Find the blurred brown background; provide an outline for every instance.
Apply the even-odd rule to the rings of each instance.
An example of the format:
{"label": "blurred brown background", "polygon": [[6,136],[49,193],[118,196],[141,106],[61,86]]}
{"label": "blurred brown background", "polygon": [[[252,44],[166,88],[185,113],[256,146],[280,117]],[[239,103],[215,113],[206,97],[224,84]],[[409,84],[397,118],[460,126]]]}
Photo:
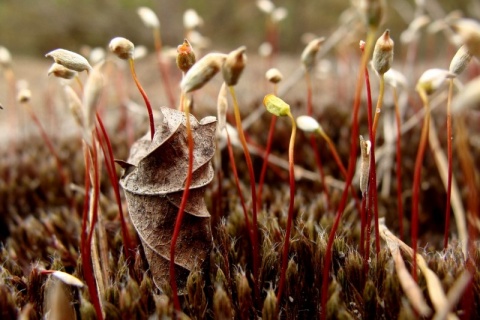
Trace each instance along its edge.
{"label": "blurred brown background", "polygon": [[[147,6],[153,9],[159,17],[162,25],[162,36],[166,46],[174,46],[182,42],[183,34],[182,13],[189,8],[193,8],[203,17],[205,24],[198,30],[212,41],[212,48],[231,48],[244,44],[251,48],[256,48],[265,38],[265,16],[257,7],[254,0],[103,0],[0,0],[0,44],[8,48],[14,54],[37,56],[59,47],[77,51],[82,44],[93,46],[105,46],[113,36],[125,36],[135,43],[152,47],[151,32],[145,28],[135,10],[140,6]],[[300,52],[303,48],[300,35],[310,32],[320,35],[328,35],[338,23],[340,13],[350,5],[350,0],[274,0],[275,5],[285,7],[289,13],[286,19],[280,23],[280,49],[285,52]],[[414,0],[388,0],[388,27],[398,32],[406,27],[405,19],[413,15]],[[474,5],[478,6],[478,0],[442,0],[438,1],[426,0],[429,6],[436,6],[440,4],[445,13],[459,8],[468,16]]]}

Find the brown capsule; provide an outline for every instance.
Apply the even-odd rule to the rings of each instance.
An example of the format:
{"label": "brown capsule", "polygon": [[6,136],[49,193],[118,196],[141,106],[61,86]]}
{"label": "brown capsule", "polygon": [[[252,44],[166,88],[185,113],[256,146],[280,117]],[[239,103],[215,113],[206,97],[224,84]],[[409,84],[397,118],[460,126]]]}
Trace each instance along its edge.
{"label": "brown capsule", "polygon": [[125,38],[121,37],[116,37],[111,40],[109,44],[109,48],[111,52],[118,56],[119,58],[124,60],[133,59],[134,53],[134,44],[129,40]]}
{"label": "brown capsule", "polygon": [[177,66],[181,71],[185,73],[194,65],[196,61],[196,57],[194,52],[188,40],[186,39],[185,38],[183,44],[179,45],[177,48],[177,55],[176,60]]}
{"label": "brown capsule", "polygon": [[181,82],[180,86],[182,91],[186,93],[199,89],[202,87],[212,78],[219,72],[226,58],[226,54],[216,53],[210,53],[206,55],[192,66],[185,75]]}
{"label": "brown capsule", "polygon": [[388,28],[378,39],[375,45],[373,56],[373,65],[375,70],[381,75],[382,75],[389,70],[393,61],[393,55],[394,43],[390,36],[390,32]]}
{"label": "brown capsule", "polygon": [[49,70],[47,74],[48,76],[52,74],[56,77],[67,79],[71,79],[75,77],[78,73],[77,72],[57,63],[53,63]]}
{"label": "brown capsule", "polygon": [[89,72],[92,68],[86,58],[74,52],[68,50],[62,49],[55,49],[44,56],[53,58],[55,62],[64,66],[70,69],[79,72],[85,71]]}
{"label": "brown capsule", "polygon": [[326,38],[322,37],[321,38],[317,38],[309,42],[302,53],[301,58],[302,63],[306,70],[311,70],[315,65],[315,59],[317,54],[320,49],[321,45],[325,40],[325,39]]}
{"label": "brown capsule", "polygon": [[243,46],[229,53],[223,65],[222,70],[223,77],[228,86],[233,86],[237,84],[239,78],[245,67],[246,63],[246,56],[245,54],[246,48],[247,47]]}
{"label": "brown capsule", "polygon": [[452,59],[449,67],[449,71],[454,74],[457,75],[461,74],[466,68],[471,60],[472,59],[472,55],[468,50],[464,44],[463,46],[462,46],[458,49],[456,53]]}

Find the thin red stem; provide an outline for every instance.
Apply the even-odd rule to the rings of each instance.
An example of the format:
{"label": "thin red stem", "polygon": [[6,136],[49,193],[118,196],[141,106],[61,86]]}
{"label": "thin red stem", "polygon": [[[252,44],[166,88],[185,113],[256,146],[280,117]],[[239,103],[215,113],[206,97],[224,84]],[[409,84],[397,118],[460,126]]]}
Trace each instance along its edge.
{"label": "thin red stem", "polygon": [[289,146],[289,172],[290,194],[289,210],[288,211],[287,224],[283,249],[281,271],[277,295],[277,305],[279,305],[281,300],[284,288],[287,267],[288,265],[288,255],[290,239],[291,229],[293,221],[295,191],[294,161],[294,148],[296,132],[296,125],[295,120],[290,112],[288,115],[292,122],[292,129],[290,141]]}
{"label": "thin red stem", "polygon": [[229,86],[230,93],[234,104],[234,112],[237,129],[240,141],[242,145],[248,170],[249,171],[251,191],[252,203],[252,231],[253,239],[252,243],[253,259],[253,273],[255,285],[254,286],[254,290],[257,302],[260,296],[258,276],[260,263],[260,253],[258,235],[257,208],[257,204],[255,180],[255,176],[251,159],[242,125],[240,113],[237,100],[233,86]]}
{"label": "thin red stem", "polygon": [[396,146],[396,168],[397,190],[397,205],[399,224],[399,235],[402,242],[404,237],[403,214],[402,188],[401,163],[402,165],[401,140],[401,126],[400,109],[399,111],[397,92],[396,88],[393,88],[394,101],[395,105],[396,130],[397,135]]}
{"label": "thin red stem", "polygon": [[135,70],[134,64],[134,60],[130,57],[129,61],[132,77],[139,91],[143,98],[146,105],[149,119],[151,138],[153,140],[155,129],[153,114],[152,108],[150,102],[146,93],[138,80]]}
{"label": "thin red stem", "polygon": [[[98,294],[97,287],[93,271],[91,257],[91,242],[94,231],[98,207],[98,185],[99,181],[96,154],[93,150],[96,148],[94,139],[93,137],[92,149],[93,149],[91,153],[93,165],[93,178],[94,198],[90,199],[90,157],[88,147],[84,145],[85,175],[85,195],[82,222],[81,247],[82,264],[85,281],[87,282],[90,298],[94,306],[96,313],[98,319],[103,319],[103,315]],[[93,200],[93,211],[92,218],[90,222],[90,228],[88,228],[88,218],[90,207],[90,200]]]}
{"label": "thin red stem", "polygon": [[447,192],[446,205],[445,220],[444,243],[444,250],[446,250],[448,246],[448,242],[450,226],[451,208],[451,200],[452,178],[452,135],[451,112],[451,101],[453,93],[453,79],[449,79],[449,88],[447,104],[447,160],[448,164],[447,175]]}
{"label": "thin red stem", "polygon": [[341,219],[344,210],[346,206],[346,202],[350,185],[352,181],[356,165],[357,150],[358,144],[358,134],[359,130],[358,125],[358,117],[360,102],[361,91],[363,86],[363,80],[364,72],[370,53],[375,34],[375,30],[369,30],[366,46],[366,49],[362,57],[361,65],[358,74],[355,93],[352,118],[351,145],[349,163],[345,185],[335,219],[328,240],[325,255],[324,265],[322,273],[321,304],[321,319],[326,320],[327,315],[326,308],[328,297],[329,272],[331,266],[333,241]]}
{"label": "thin red stem", "polygon": [[[127,263],[133,262],[134,258],[133,254],[134,252],[134,246],[132,242],[131,238],[129,234],[125,216],[123,210],[118,183],[118,177],[115,169],[115,165],[112,146],[108,135],[102,120],[100,116],[97,111],[96,116],[101,132],[100,144],[102,148],[105,160],[108,175],[113,188],[119,212],[123,242],[124,242],[124,252],[126,259]],[[133,265],[131,265],[130,271],[133,272]],[[104,145],[106,145],[106,151]]]}
{"label": "thin red stem", "polygon": [[[188,167],[184,190],[177,215],[170,248],[170,261],[169,265],[170,283],[172,290],[174,306],[177,311],[181,310],[180,302],[178,296],[178,291],[175,276],[175,247],[180,231],[186,205],[187,204],[192,177],[193,167],[193,152],[194,144],[190,122],[189,104],[184,106],[186,121],[186,126],[188,145]],[[184,94],[182,94],[181,101],[183,104],[184,100]]]}
{"label": "thin red stem", "polygon": [[227,147],[231,166],[238,194],[240,198],[241,205],[244,212],[245,223],[248,231],[249,231],[249,236],[252,241],[252,232],[248,215],[248,213],[244,198],[243,193],[241,189],[236,165],[230,138],[229,134],[227,129],[226,133],[227,135]]}
{"label": "thin red stem", "polygon": [[[429,128],[430,116],[430,111],[428,98],[425,92],[421,88],[419,93],[423,101],[425,110],[426,110],[418,149],[415,163],[413,187],[412,204],[411,231],[411,240],[413,251],[413,255],[415,258],[417,251],[418,229],[418,213],[420,190],[421,176],[421,172],[427,141]],[[417,263],[416,259],[413,259],[412,276],[416,282],[417,280],[418,273],[417,270]]]}

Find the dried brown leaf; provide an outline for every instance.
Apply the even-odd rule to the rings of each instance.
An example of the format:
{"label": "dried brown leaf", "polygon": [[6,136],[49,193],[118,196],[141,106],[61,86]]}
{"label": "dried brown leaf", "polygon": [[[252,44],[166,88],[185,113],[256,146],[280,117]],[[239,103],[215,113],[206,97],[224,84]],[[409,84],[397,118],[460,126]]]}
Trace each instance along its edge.
{"label": "dried brown leaf", "polygon": [[[128,161],[118,161],[126,170],[120,182],[125,191],[131,219],[142,241],[155,283],[159,288],[164,289],[169,285],[169,267],[171,239],[184,188],[188,165],[188,146],[186,128],[186,119],[183,112],[167,108],[162,108],[163,122],[157,129],[152,142],[145,138],[138,140],[132,147]],[[212,245],[210,217],[203,198],[206,186],[213,178],[213,171],[211,160],[215,151],[214,139],[216,127],[215,117],[204,118],[199,122],[192,116],[190,121],[194,142],[193,177],[181,229],[177,243],[175,259],[177,283],[180,294],[185,294],[186,281],[189,273],[195,266],[203,263]]]}

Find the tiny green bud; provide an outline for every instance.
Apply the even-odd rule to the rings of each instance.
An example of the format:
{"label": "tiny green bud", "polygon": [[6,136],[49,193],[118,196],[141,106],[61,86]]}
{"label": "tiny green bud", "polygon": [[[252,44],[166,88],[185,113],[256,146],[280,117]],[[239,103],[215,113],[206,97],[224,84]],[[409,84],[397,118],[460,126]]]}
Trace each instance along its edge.
{"label": "tiny green bud", "polygon": [[452,59],[449,67],[449,71],[453,74],[458,75],[462,73],[466,68],[468,64],[471,60],[472,59],[472,55],[467,49],[465,45],[463,45],[458,49],[456,53]]}
{"label": "tiny green bud", "polygon": [[390,32],[388,28],[378,39],[375,45],[373,56],[373,64],[374,68],[378,73],[378,74],[382,75],[389,70],[393,61],[393,53],[394,43],[390,36]]}
{"label": "tiny green bud", "polygon": [[177,48],[177,55],[176,60],[177,66],[181,71],[186,72],[193,66],[196,61],[196,57],[194,52],[188,40],[186,39],[185,38],[183,44],[179,45]]}
{"label": "tiny green bud", "polygon": [[245,46],[241,46],[241,47],[229,53],[223,65],[222,70],[223,77],[228,86],[232,86],[236,85],[245,67],[247,58],[245,54],[246,48]]}
{"label": "tiny green bud", "polygon": [[276,116],[288,116],[290,113],[290,106],[281,99],[272,94],[269,94],[264,97],[263,102],[264,106],[266,107],[269,112]]}
{"label": "tiny green bud", "polygon": [[86,58],[74,52],[68,50],[62,49],[56,49],[46,54],[45,57],[49,57],[53,58],[55,62],[69,69],[79,72],[85,71],[89,72],[92,68]]}
{"label": "tiny green bud", "polygon": [[71,79],[75,77],[78,73],[75,71],[65,67],[64,66],[57,63],[53,63],[49,70],[47,74],[48,76],[52,74],[56,77],[67,79]]}
{"label": "tiny green bud", "polygon": [[268,70],[267,71],[265,75],[265,76],[268,81],[274,84],[278,84],[283,78],[283,76],[279,70],[275,68],[272,68]]}
{"label": "tiny green bud", "polygon": [[124,60],[133,59],[134,53],[134,45],[132,42],[125,38],[121,37],[116,37],[111,40],[109,44],[109,48],[112,53],[116,54],[119,58]]}
{"label": "tiny green bud", "polygon": [[315,59],[318,52],[322,44],[325,40],[324,36],[310,41],[303,51],[301,57],[301,59],[302,63],[306,70],[311,70],[315,65]]}
{"label": "tiny green bud", "polygon": [[202,87],[214,76],[219,72],[227,56],[225,54],[217,53],[210,53],[206,55],[192,66],[185,75],[180,84],[181,90],[186,93],[196,90]]}
{"label": "tiny green bud", "polygon": [[137,13],[140,17],[142,21],[147,28],[156,29],[160,28],[160,22],[157,16],[153,10],[147,7],[140,7],[137,9]]}

